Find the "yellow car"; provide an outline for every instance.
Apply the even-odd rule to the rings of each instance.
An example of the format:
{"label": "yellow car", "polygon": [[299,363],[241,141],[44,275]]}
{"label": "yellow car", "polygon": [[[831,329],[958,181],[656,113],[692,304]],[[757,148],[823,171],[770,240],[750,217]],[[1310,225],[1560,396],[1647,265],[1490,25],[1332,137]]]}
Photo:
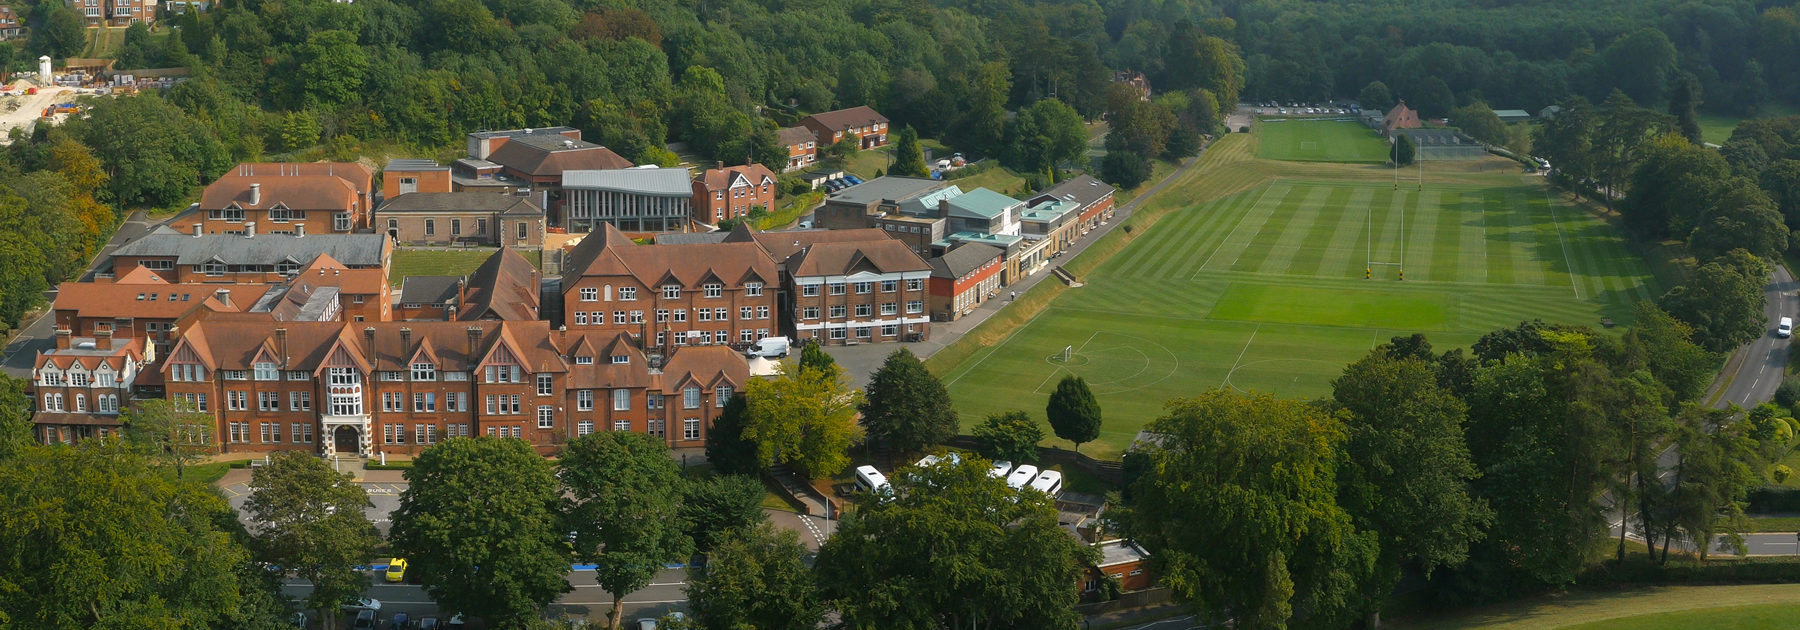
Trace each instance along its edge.
{"label": "yellow car", "polygon": [[386,582],[400,582],[404,580],[406,565],[406,561],[402,558],[393,558],[388,565],[385,575]]}

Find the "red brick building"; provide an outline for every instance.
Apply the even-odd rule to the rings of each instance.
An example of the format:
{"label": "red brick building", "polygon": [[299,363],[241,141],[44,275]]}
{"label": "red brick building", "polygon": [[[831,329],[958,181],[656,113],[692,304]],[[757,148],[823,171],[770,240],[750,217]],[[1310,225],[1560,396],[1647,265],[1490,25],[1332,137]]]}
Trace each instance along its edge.
{"label": "red brick building", "polygon": [[1098,599],[1102,593],[1101,584],[1104,579],[1111,577],[1119,582],[1121,592],[1132,592],[1147,589],[1156,583],[1149,566],[1149,553],[1130,541],[1118,540],[1108,540],[1093,544],[1101,552],[1101,559],[1093,566],[1087,568],[1083,586],[1083,600]]}
{"label": "red brick building", "polygon": [[1416,111],[1409,107],[1402,100],[1383,117],[1380,130],[1383,136],[1390,137],[1395,130],[1420,128],[1422,126]]}
{"label": "red brick building", "polygon": [[847,137],[856,138],[859,151],[882,146],[888,143],[888,118],[866,105],[849,108],[814,114],[801,119],[799,125],[813,132],[819,149],[831,145]]}
{"label": "red brick building", "polygon": [[721,163],[716,168],[704,170],[693,182],[692,212],[694,220],[704,224],[715,225],[724,220],[742,217],[748,214],[752,208],[761,207],[770,212],[776,208],[777,183],[774,173],[759,163],[727,168]]}
{"label": "red brick building", "polygon": [[35,439],[43,443],[71,443],[82,439],[106,437],[119,429],[118,416],[122,407],[130,403],[132,390],[145,363],[155,358],[146,354],[140,340],[122,337],[115,339],[111,330],[102,330],[89,337],[76,338],[66,327],[56,331],[56,348],[41,352],[35,359],[30,382],[35,409],[33,419]]}
{"label": "red brick building", "polygon": [[930,318],[925,307],[931,267],[902,242],[880,229],[810,230],[757,233],[742,225],[726,238],[726,244],[750,241],[758,245],[780,264],[784,319],[798,342],[813,339],[832,345],[922,340],[928,337]]}
{"label": "red brick building", "polygon": [[198,309],[243,310],[256,303],[275,286],[254,284],[173,284],[147,269],[140,268],[114,281],[70,282],[59,285],[53,308],[56,329],[71,331],[75,336],[90,337],[105,332],[124,338],[148,341],[151,351],[166,351],[170,342],[169,333],[177,321]]}
{"label": "red brick building", "polygon": [[284,283],[321,254],[327,255],[350,269],[386,269],[391,261],[393,242],[385,236],[376,234],[251,234],[241,235],[207,234],[197,222],[181,233],[167,226],[161,226],[113,251],[109,256],[110,269],[102,268],[101,277],[123,277],[139,268],[148,269],[172,283]]}
{"label": "red brick building", "polygon": [[226,453],[295,450],[327,454],[414,454],[449,437],[481,435],[527,439],[548,455],[563,441],[598,430],[636,431],[654,435],[679,448],[703,445],[706,431],[732,393],[741,391],[749,378],[745,360],[727,347],[676,348],[659,367],[625,333],[613,331],[553,331],[545,321],[515,322],[298,323],[279,325],[231,314],[219,314],[193,322],[161,365],[167,395],[217,419],[220,448]]}
{"label": "red brick building", "polygon": [[367,168],[355,163],[243,163],[206,187],[196,214],[175,217],[170,224],[179,226],[197,220],[207,234],[253,235],[258,231],[270,234],[318,234],[345,233],[369,227],[373,195],[373,175]]}
{"label": "red brick building", "polygon": [[931,318],[936,321],[954,321],[997,294],[1002,284],[1005,249],[978,243],[970,243],[955,248],[929,261],[932,271],[929,283]]}
{"label": "red brick building", "polygon": [[621,332],[637,336],[647,347],[661,349],[684,346],[728,345],[742,347],[778,331],[775,289],[780,278],[775,260],[755,242],[638,245],[610,224],[603,224],[583,239],[567,256],[561,290],[563,313],[561,323],[571,332],[594,331]]}
{"label": "red brick building", "polygon": [[817,136],[812,130],[802,126],[780,128],[777,133],[778,141],[788,150],[788,158],[782,170],[786,172],[808,167],[816,162],[818,151]]}

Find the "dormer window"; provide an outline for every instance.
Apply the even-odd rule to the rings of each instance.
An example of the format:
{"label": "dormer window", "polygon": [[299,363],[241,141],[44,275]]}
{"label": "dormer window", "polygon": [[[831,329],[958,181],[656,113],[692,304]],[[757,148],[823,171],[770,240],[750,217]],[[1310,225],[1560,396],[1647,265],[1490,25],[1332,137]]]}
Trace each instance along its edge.
{"label": "dormer window", "polygon": [[69,374],[69,385],[75,387],[86,387],[89,383],[89,378],[87,373],[78,371],[74,371]]}
{"label": "dormer window", "polygon": [[611,364],[629,364],[629,355],[611,355]]}
{"label": "dormer window", "polygon": [[254,379],[258,381],[272,381],[279,380],[279,372],[275,364],[271,362],[258,362],[253,364]]}
{"label": "dormer window", "polygon": [[758,297],[762,296],[764,284],[760,282],[745,282],[744,287],[745,295],[749,297]]}
{"label": "dormer window", "polygon": [[662,297],[665,299],[679,299],[681,296],[681,289],[680,285],[663,285],[662,290]]}
{"label": "dormer window", "polygon": [[578,356],[574,358],[577,365],[590,365],[594,364],[594,358],[590,356]]}
{"label": "dormer window", "polygon": [[40,373],[40,386],[60,386],[63,382],[63,375],[59,372],[47,370]]}
{"label": "dormer window", "polygon": [[708,283],[704,285],[705,298],[717,298],[722,297],[723,286],[719,283]]}
{"label": "dormer window", "polygon": [[435,365],[428,363],[414,363],[411,365],[412,381],[436,381],[435,369]]}

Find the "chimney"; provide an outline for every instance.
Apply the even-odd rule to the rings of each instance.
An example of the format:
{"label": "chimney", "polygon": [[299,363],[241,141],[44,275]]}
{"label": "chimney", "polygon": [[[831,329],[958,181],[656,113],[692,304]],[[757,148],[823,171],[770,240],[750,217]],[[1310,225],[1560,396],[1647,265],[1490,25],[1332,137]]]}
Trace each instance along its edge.
{"label": "chimney", "polygon": [[99,330],[94,333],[95,345],[95,350],[106,351],[111,351],[113,346],[113,332],[110,330]]}
{"label": "chimney", "polygon": [[232,307],[230,293],[230,289],[216,289],[214,294],[217,299],[224,305],[228,307]]}
{"label": "chimney", "polygon": [[261,193],[261,183],[250,183],[250,194],[249,205],[254,206],[260,205]]}
{"label": "chimney", "polygon": [[59,328],[55,331],[56,343],[56,348],[60,350],[68,350],[71,345],[72,330],[63,328]]}
{"label": "chimney", "polygon": [[201,223],[193,223],[192,226],[193,232],[193,236],[197,238],[200,237],[204,234],[203,227]]}
{"label": "chimney", "polygon": [[289,367],[288,336],[286,327],[275,329],[277,340],[278,350],[281,354],[281,366],[284,370]]}
{"label": "chimney", "polygon": [[251,238],[255,236],[256,222],[253,221],[245,223],[245,238]]}
{"label": "chimney", "polygon": [[133,319],[128,317],[115,317],[112,324],[112,329],[116,331],[121,330],[128,331],[128,335],[130,337],[129,332],[133,330]]}
{"label": "chimney", "polygon": [[371,369],[374,369],[375,363],[375,333],[376,329],[373,327],[365,327],[363,331],[365,360],[371,365]]}
{"label": "chimney", "polygon": [[725,166],[723,160],[715,161],[715,167],[719,170],[723,170]]}
{"label": "chimney", "polygon": [[402,344],[401,352],[404,354],[409,353],[412,347],[411,341],[412,333],[411,329],[408,327],[402,327],[399,332],[400,332]]}
{"label": "chimney", "polygon": [[304,222],[296,224],[296,238],[303,237],[306,235],[306,230]]}
{"label": "chimney", "polygon": [[472,363],[478,360],[478,351],[482,329],[477,326],[471,326],[466,329],[467,339],[467,361]]}

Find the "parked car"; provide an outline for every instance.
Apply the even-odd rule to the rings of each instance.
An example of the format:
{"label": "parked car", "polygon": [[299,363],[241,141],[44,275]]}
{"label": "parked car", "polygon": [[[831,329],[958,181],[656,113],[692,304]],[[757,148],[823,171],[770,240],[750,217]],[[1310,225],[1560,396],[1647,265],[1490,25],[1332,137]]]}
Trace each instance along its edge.
{"label": "parked car", "polygon": [[1779,321],[1776,333],[1778,337],[1787,338],[1792,335],[1793,327],[1793,320],[1789,317],[1781,317]]}
{"label": "parked car", "polygon": [[363,609],[358,611],[352,626],[353,630],[376,630],[378,621],[375,611],[370,609]]}
{"label": "parked car", "polygon": [[424,617],[418,620],[417,630],[442,630],[442,627],[436,617]]}
{"label": "parked car", "polygon": [[1012,467],[1012,462],[1004,460],[992,462],[989,474],[990,477],[999,478],[1006,478]]}
{"label": "parked car", "polygon": [[391,560],[385,573],[385,578],[387,582],[402,582],[405,577],[405,573],[407,565],[405,559],[396,557]]}
{"label": "parked car", "polygon": [[1039,471],[1036,466],[1028,464],[1020,464],[1007,478],[1007,482],[1008,486],[1014,489],[1020,489],[1025,487],[1037,477]]}
{"label": "parked car", "polygon": [[343,610],[347,612],[352,612],[362,610],[367,610],[378,611],[382,608],[382,604],[378,599],[364,597],[347,602],[343,606]]}
{"label": "parked car", "polygon": [[1062,475],[1059,471],[1051,470],[1044,470],[1031,482],[1030,487],[1046,494],[1053,498],[1059,497],[1062,489]]}

